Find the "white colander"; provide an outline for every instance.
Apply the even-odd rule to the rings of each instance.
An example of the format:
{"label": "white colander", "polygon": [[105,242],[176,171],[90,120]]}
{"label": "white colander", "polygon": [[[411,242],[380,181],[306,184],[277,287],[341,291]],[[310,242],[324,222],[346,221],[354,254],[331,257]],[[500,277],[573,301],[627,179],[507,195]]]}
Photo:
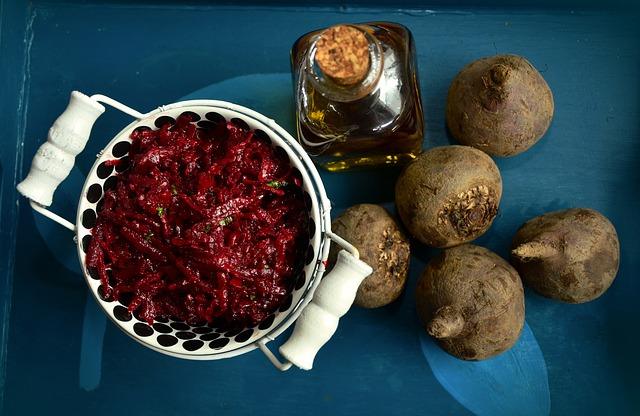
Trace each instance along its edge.
{"label": "white colander", "polygon": [[[33,160],[29,174],[18,186],[18,191],[29,199],[33,209],[76,233],[79,259],[87,284],[106,314],[126,333],[142,344],[157,351],[180,358],[209,360],[233,357],[259,348],[279,370],[286,370],[293,364],[303,369],[311,369],[315,355],[335,332],[339,319],[351,306],[360,282],[372,272],[370,267],[358,259],[358,251],[350,244],[331,232],[330,203],[317,170],[303,149],[287,132],[272,120],[245,107],[221,101],[207,100],[182,101],[164,106],[143,114],[103,95],[87,96],[74,90],[67,108],[49,130],[47,142],[40,147]],[[254,327],[228,331],[206,325],[194,327],[184,322],[159,320],[150,325],[129,313],[126,305],[103,297],[99,279],[85,267],[85,254],[99,210],[99,205],[105,190],[115,185],[121,163],[115,169],[104,161],[127,158],[133,130],[141,127],[156,128],[170,118],[174,120],[183,112],[190,112],[200,125],[225,121],[245,125],[270,139],[273,146],[282,148],[288,156],[291,164],[300,171],[307,204],[310,225],[308,246],[304,269],[297,278],[293,291],[279,310]],[[101,102],[136,118],[133,122],[120,131],[101,152],[88,175],[80,196],[75,225],[48,210],[57,187],[70,173],[76,156],[84,149],[94,123],[105,110]],[[279,349],[286,362],[279,361],[265,345],[295,322],[293,334]],[[323,278],[331,240],[342,246],[335,268]]]}

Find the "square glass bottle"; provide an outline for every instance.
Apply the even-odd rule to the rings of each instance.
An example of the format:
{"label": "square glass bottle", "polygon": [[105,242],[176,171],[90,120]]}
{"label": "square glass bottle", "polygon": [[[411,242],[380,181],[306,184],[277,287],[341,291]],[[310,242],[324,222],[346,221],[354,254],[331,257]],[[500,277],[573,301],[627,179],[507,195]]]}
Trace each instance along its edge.
{"label": "square glass bottle", "polygon": [[407,27],[386,21],[349,25],[339,25],[305,34],[295,42],[291,54],[296,104],[298,139],[310,155],[314,156],[317,163],[331,171],[339,171],[355,167],[403,163],[413,158],[421,151],[424,132],[424,124],[413,37]]}

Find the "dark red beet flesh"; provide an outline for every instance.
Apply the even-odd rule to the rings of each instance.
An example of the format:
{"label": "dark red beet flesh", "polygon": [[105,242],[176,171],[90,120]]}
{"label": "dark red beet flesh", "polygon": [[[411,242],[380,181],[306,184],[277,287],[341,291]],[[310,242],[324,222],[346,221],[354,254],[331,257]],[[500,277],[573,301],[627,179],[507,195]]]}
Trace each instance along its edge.
{"label": "dark red beet flesh", "polygon": [[87,252],[86,266],[100,275],[104,296],[128,304],[129,311],[151,324],[156,317],[171,318],[193,324],[208,323],[227,328],[252,327],[267,317],[282,304],[292,289],[296,275],[301,270],[308,237],[308,220],[300,173],[292,168],[285,153],[276,151],[267,139],[229,123],[198,129],[186,115],[178,118],[175,125],[166,124],[158,130],[137,130],[131,134],[130,167],[119,175],[116,187],[106,191]]}

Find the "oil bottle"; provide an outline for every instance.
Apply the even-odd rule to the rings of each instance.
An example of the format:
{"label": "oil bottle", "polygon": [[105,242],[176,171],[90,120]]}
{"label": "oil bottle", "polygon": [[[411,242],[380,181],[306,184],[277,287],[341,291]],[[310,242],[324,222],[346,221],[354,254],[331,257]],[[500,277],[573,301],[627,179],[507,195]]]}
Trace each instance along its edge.
{"label": "oil bottle", "polygon": [[316,162],[330,171],[337,171],[358,167],[401,163],[416,157],[422,147],[424,124],[413,37],[407,28],[399,24],[387,22],[372,22],[360,24],[342,24],[303,35],[294,44],[291,55],[296,104],[298,139],[308,153],[315,157]]}

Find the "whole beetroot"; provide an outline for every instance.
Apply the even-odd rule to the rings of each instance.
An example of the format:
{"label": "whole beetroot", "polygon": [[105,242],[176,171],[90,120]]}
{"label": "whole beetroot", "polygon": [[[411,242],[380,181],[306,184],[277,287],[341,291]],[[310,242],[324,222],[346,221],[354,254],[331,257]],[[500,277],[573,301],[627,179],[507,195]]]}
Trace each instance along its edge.
{"label": "whole beetroot", "polygon": [[522,283],[515,269],[499,256],[484,248],[470,244],[466,244],[445,250],[428,264],[419,281],[416,291],[417,312],[425,326],[426,331],[437,340],[441,347],[454,356],[467,360],[480,360],[494,356],[510,348],[516,342],[523,327],[525,309]]}
{"label": "whole beetroot", "polygon": [[595,210],[583,208],[578,208],[549,213],[529,220],[517,231],[512,244],[512,261],[525,283],[544,296],[569,303],[584,303],[599,297],[610,287],[617,273],[619,266],[620,246],[615,228],[607,218]]}
{"label": "whole beetroot", "polygon": [[446,117],[448,128],[455,139],[462,144],[472,146],[496,156],[512,156],[523,152],[532,146],[545,134],[552,120],[554,109],[553,95],[545,80],[529,61],[522,57],[514,55],[498,55],[477,60],[464,67],[452,82],[449,90],[446,109]]}
{"label": "whole beetroot", "polygon": [[[332,222],[332,231],[344,238],[356,247],[359,251],[361,260],[373,267],[373,273],[366,278],[359,286],[354,303],[360,307],[369,308],[375,308],[387,305],[396,300],[403,292],[407,278],[410,254],[410,246],[408,240],[392,216],[382,206],[371,204],[359,204],[349,208]],[[337,247],[332,247],[330,259],[330,263],[334,263],[338,251]]]}
{"label": "whole beetroot", "polygon": [[500,172],[491,158],[483,152],[468,146],[444,146],[430,149],[419,156],[407,166],[397,181],[395,191],[396,205],[401,219],[409,232],[418,240],[432,247],[450,247],[471,241],[484,233],[491,225],[497,213],[502,193],[502,182]]}

